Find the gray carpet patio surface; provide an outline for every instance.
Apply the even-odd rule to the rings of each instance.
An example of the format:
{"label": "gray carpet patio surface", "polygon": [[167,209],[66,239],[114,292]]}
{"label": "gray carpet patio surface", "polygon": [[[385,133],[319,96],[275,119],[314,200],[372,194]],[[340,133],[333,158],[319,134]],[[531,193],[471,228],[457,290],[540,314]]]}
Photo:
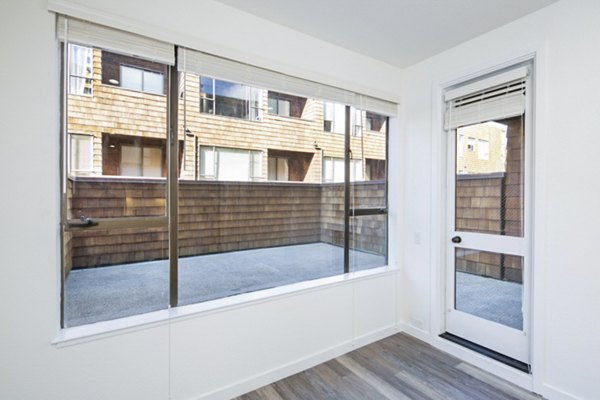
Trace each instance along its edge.
{"label": "gray carpet patio surface", "polygon": [[[336,275],[343,273],[343,248],[324,243],[307,244],[248,250],[181,258],[179,264],[179,305],[186,305],[279,286]],[[168,260],[155,261],[75,270],[71,271],[65,283],[65,325],[70,327],[165,309],[168,305],[169,271]],[[385,265],[385,257],[352,249],[350,253],[350,266],[352,271],[374,268]]]}
{"label": "gray carpet patio surface", "polygon": [[[289,284],[341,274],[343,270],[343,248],[325,243],[308,244],[249,250],[181,258],[179,265],[179,305],[186,305]],[[105,267],[72,270],[65,283],[65,325],[70,327],[166,309],[168,305],[169,269],[167,260],[162,260]],[[521,294],[522,285],[474,275],[458,272],[457,277],[456,309],[522,330]],[[385,265],[384,256],[354,250],[350,252],[351,271],[374,268]]]}
{"label": "gray carpet patio surface", "polygon": [[522,330],[523,326],[522,305],[522,284],[513,282],[509,282],[462,272],[457,272],[456,277],[456,309],[495,322],[517,329]]}

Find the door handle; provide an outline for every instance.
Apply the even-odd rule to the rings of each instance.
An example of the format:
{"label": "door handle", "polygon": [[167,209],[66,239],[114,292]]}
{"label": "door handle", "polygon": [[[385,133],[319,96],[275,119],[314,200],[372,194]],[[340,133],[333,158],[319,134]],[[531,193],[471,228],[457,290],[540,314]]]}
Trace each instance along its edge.
{"label": "door handle", "polygon": [[460,236],[456,236],[451,239],[451,240],[453,243],[458,244],[462,242],[462,238]]}

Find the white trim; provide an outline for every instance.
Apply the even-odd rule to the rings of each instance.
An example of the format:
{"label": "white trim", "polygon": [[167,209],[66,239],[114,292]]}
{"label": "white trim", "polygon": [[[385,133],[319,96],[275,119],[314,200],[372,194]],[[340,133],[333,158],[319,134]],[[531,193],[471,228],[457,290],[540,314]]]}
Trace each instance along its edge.
{"label": "white trim", "polygon": [[260,303],[293,296],[297,296],[308,292],[324,290],[341,285],[347,285],[388,275],[393,276],[397,274],[398,269],[387,266],[372,269],[353,272],[309,281],[305,281],[263,290],[195,304],[178,307],[106,321],[59,330],[52,343],[58,347],[63,347],[75,345],[152,327],[175,323],[216,313],[226,312],[232,309],[243,308]]}
{"label": "white trim", "polygon": [[[431,187],[431,208],[429,259],[431,276],[429,288],[430,292],[429,314],[430,330],[423,333],[424,340],[430,341],[443,332],[443,325],[445,294],[441,282],[445,282],[445,270],[443,262],[446,253],[445,230],[445,167],[447,163],[445,148],[446,135],[443,129],[443,120],[445,107],[443,88],[451,87],[489,73],[527,61],[532,60],[536,78],[533,84],[532,109],[532,118],[533,134],[544,131],[545,123],[544,117],[545,107],[539,99],[544,99],[546,84],[545,62],[546,58],[545,43],[541,42],[526,46],[516,51],[508,51],[482,62],[456,71],[444,78],[432,81],[431,86],[431,132],[432,142],[430,155],[432,162]],[[545,362],[544,331],[545,312],[544,287],[545,272],[543,268],[536,269],[534,265],[544,265],[545,255],[541,247],[545,233],[543,228],[547,214],[543,203],[536,203],[532,223],[532,270],[531,335],[531,364],[534,393],[544,393]],[[545,146],[545,135],[538,135],[534,137],[532,162],[534,167],[533,174],[532,200],[544,196],[546,185],[543,174],[535,177],[535,170],[542,169],[546,161],[543,157]],[[504,376],[482,364],[477,366],[516,383],[510,376]],[[469,361],[462,354],[454,354],[459,358]],[[407,331],[414,334],[415,328],[407,327]]]}
{"label": "white trim", "polygon": [[435,335],[426,332],[405,324],[399,324],[399,330],[411,335],[431,345],[436,348],[473,365],[510,382],[528,391],[533,391],[533,379],[532,375],[523,372],[464,347]]}
{"label": "white trim", "polygon": [[566,392],[553,386],[548,384],[544,384],[542,394],[546,399],[559,400],[586,400],[583,398]]}

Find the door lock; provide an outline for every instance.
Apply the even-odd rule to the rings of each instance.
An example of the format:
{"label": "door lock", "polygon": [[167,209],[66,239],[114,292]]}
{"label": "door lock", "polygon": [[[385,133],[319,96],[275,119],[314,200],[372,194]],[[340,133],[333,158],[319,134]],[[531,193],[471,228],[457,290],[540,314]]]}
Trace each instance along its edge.
{"label": "door lock", "polygon": [[460,236],[456,236],[451,239],[451,240],[453,243],[458,244],[462,242],[462,240]]}

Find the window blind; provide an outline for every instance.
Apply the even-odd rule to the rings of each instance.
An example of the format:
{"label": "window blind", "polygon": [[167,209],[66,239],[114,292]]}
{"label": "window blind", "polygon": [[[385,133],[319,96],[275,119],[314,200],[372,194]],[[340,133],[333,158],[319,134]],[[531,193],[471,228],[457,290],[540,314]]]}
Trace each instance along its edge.
{"label": "window blind", "polygon": [[175,65],[174,45],[135,34],[107,27],[90,22],[63,16],[58,16],[57,27],[57,36],[59,40],[86,46],[92,46],[113,51],[117,53],[139,57],[169,65]]}
{"label": "window blind", "polygon": [[463,126],[496,119],[502,119],[521,115],[525,112],[526,102],[526,79],[529,70],[525,67],[521,67],[450,90],[445,93],[445,99],[447,103],[444,125],[446,130],[453,129]]}
{"label": "window blind", "polygon": [[227,59],[201,52],[180,47],[178,51],[178,70],[197,74],[271,90],[279,92],[331,101],[352,106],[388,116],[397,116],[397,103],[369,96],[358,94],[351,91],[315,82]]}

